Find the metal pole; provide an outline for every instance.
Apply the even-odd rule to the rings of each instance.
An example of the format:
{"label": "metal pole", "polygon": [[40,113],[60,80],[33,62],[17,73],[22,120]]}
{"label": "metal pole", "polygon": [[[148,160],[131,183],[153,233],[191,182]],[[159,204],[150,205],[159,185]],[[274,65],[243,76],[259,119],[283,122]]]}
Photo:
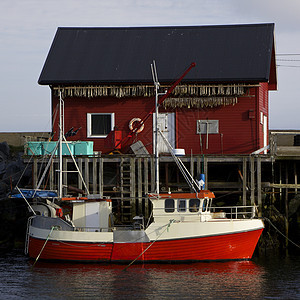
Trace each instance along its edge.
{"label": "metal pole", "polygon": [[155,87],[155,113],[154,126],[155,130],[154,145],[155,165],[155,193],[159,194],[159,162],[158,143],[158,94],[159,84],[157,74],[155,61],[153,59],[153,64],[151,64],[152,75]]}
{"label": "metal pole", "polygon": [[154,97],[156,98],[155,105],[155,165],[156,183],[156,193],[159,194],[159,162],[158,143],[158,85],[159,84],[155,83],[156,96]]}
{"label": "metal pole", "polygon": [[60,102],[59,109],[59,184],[59,195],[58,193],[59,198],[62,198],[62,186],[63,182],[62,171],[62,149],[63,131],[63,118],[62,113],[63,115],[63,110],[62,108],[63,102],[61,94],[61,90],[60,92],[60,96],[59,101]]}

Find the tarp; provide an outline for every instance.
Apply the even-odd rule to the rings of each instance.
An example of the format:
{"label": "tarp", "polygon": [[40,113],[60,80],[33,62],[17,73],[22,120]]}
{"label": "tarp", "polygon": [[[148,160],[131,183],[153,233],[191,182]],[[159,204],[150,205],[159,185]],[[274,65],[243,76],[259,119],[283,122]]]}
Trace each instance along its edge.
{"label": "tarp", "polygon": [[23,196],[21,195],[23,194],[26,199],[39,198],[49,198],[58,197],[57,192],[55,191],[43,190],[25,189],[21,189],[19,190],[23,193],[22,194],[21,194],[19,193],[11,195],[11,198],[23,198]]}

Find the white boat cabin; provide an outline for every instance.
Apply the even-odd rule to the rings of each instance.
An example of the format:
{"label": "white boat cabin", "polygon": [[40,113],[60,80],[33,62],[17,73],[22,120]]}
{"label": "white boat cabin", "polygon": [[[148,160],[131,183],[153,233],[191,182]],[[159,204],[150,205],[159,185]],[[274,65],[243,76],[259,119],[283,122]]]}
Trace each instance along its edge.
{"label": "white boat cabin", "polygon": [[185,222],[194,221],[202,221],[202,222],[210,220],[213,216],[210,210],[212,200],[215,196],[212,192],[203,190],[198,193],[158,194],[160,195],[154,194],[149,195],[150,198],[153,205],[153,215],[155,222],[168,222],[168,220],[173,219],[176,221],[187,221]]}

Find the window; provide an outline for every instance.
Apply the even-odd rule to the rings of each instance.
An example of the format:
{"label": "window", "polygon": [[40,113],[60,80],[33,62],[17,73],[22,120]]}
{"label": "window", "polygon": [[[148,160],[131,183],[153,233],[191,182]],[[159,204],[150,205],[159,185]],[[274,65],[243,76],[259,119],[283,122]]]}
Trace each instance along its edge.
{"label": "window", "polygon": [[115,121],[114,120],[114,113],[88,113],[87,116],[87,137],[94,137],[105,138],[109,133],[109,132],[113,130]]}
{"label": "window", "polygon": [[207,208],[208,204],[208,200],[206,197],[203,201],[202,212],[205,212]]}
{"label": "window", "polygon": [[190,199],[189,202],[189,211],[192,212],[197,212],[199,211],[200,201],[199,199]]}
{"label": "window", "polygon": [[197,134],[218,134],[219,132],[219,120],[197,120]]}
{"label": "window", "polygon": [[174,207],[174,199],[166,199],[165,202],[165,211],[166,213],[170,213],[174,212],[175,208]]}
{"label": "window", "polygon": [[181,212],[185,212],[186,210],[186,200],[184,199],[179,199],[178,202],[178,211]]}

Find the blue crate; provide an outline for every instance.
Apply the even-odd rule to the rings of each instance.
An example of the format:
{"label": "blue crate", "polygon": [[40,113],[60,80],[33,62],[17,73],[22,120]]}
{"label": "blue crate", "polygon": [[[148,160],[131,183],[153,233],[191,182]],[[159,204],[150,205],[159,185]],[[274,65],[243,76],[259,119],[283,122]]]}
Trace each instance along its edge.
{"label": "blue crate", "polygon": [[[65,142],[63,142],[62,149],[62,155],[71,155],[69,150]],[[74,148],[75,142],[67,142],[72,154],[73,156],[74,154]],[[58,153],[59,155],[59,152]]]}
{"label": "blue crate", "polygon": [[75,152],[74,150],[75,155],[93,155],[93,141],[79,141],[75,143]]}
{"label": "blue crate", "polygon": [[27,142],[27,150],[26,148],[27,155],[43,155],[43,148],[41,142]]}
{"label": "blue crate", "polygon": [[58,148],[55,151],[55,148],[57,144],[57,142],[53,141],[49,141],[51,142],[41,142],[42,144],[42,151],[43,155],[52,155],[53,151],[55,156],[56,154],[57,156],[58,152],[57,150]]}

